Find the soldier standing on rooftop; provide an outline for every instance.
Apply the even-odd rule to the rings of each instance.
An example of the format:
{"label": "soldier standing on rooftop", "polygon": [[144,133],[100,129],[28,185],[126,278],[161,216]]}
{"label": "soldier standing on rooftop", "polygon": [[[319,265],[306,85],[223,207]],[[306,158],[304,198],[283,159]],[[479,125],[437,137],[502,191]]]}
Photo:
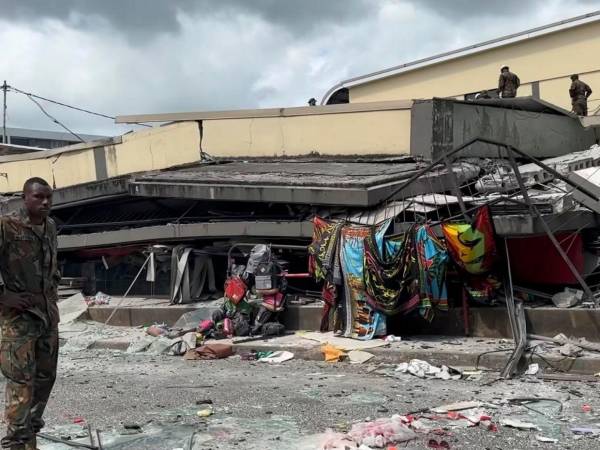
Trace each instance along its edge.
{"label": "soldier standing on rooftop", "polygon": [[512,98],[516,97],[517,91],[520,85],[520,80],[518,76],[510,71],[508,66],[505,65],[501,67],[501,73],[499,78],[498,91],[502,98]]}
{"label": "soldier standing on rooftop", "polygon": [[0,272],[3,284],[0,293],[0,325],[2,334],[0,344],[0,368],[6,378],[5,399],[5,420],[7,424],[7,435],[0,441],[2,448],[16,450],[36,450],[36,434],[44,427],[43,414],[55,381],[58,353],[58,330],[59,314],[57,304],[57,288],[60,277],[57,264],[57,238],[56,225],[49,215],[52,204],[52,190],[46,181],[40,178],[31,178],[25,182],[23,189],[24,207],[20,213],[0,217]]}
{"label": "soldier standing on rooftop", "polygon": [[579,79],[578,75],[576,74],[570,76],[572,82],[569,91],[570,96],[572,101],[572,111],[581,116],[587,116],[588,113],[587,102],[588,97],[592,94],[592,90],[589,85]]}

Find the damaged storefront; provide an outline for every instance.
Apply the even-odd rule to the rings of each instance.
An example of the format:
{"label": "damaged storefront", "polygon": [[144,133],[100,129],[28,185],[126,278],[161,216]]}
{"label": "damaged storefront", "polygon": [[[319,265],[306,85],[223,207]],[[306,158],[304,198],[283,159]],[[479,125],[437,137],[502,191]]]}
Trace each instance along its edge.
{"label": "damaged storefront", "polygon": [[[162,316],[153,320],[172,328],[182,311],[167,305],[197,310],[202,338],[278,334],[299,329],[330,331],[364,341],[383,336],[427,333],[518,337],[518,315],[522,309],[533,329],[521,331],[547,335],[543,317],[521,305],[596,307],[598,188],[593,181],[600,159],[594,128],[586,128],[567,112],[536,99],[524,98],[505,102],[491,101],[465,102],[441,99],[413,103],[411,111],[411,156],[343,156],[309,155],[295,157],[215,158],[203,153],[197,162],[56,188],[54,214],[58,227],[65,296],[80,288],[89,299],[91,317],[112,325],[147,325],[151,317],[135,318],[127,309],[150,299],[160,302]],[[553,140],[535,131],[541,122],[562,129],[561,140]],[[19,199],[4,198],[4,211],[18,209]],[[575,336],[584,331],[573,325],[564,333]]]}

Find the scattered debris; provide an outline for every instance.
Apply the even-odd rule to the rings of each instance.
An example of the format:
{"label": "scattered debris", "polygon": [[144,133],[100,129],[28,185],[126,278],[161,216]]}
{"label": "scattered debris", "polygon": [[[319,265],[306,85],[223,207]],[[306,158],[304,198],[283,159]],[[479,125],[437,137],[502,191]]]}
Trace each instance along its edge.
{"label": "scattered debris", "polygon": [[82,318],[86,315],[88,307],[84,299],[84,297],[80,292],[68,298],[63,300],[58,303],[59,312],[61,320],[61,325],[74,322]]}
{"label": "scattered debris", "polygon": [[539,364],[535,363],[529,365],[527,371],[523,374],[527,376],[532,376],[537,375],[540,369]]}
{"label": "scattered debris", "polygon": [[555,294],[552,298],[553,303],[559,308],[570,308],[577,305],[582,301],[584,292],[581,290],[574,289],[567,287],[565,287],[564,291],[559,293]]}
{"label": "scattered debris", "polygon": [[567,357],[576,357],[582,354],[583,349],[573,344],[569,343],[567,343],[560,347],[559,350],[560,354]]}
{"label": "scattered debris", "polygon": [[287,351],[276,351],[267,356],[264,356],[258,359],[258,361],[262,362],[278,364],[290,360],[294,358],[294,353]]}
{"label": "scattered debris", "polygon": [[449,412],[466,410],[481,407],[482,403],[478,401],[463,401],[465,402],[460,402],[429,409],[430,411],[435,413],[444,414]]}
{"label": "scattered debris", "polygon": [[540,442],[547,443],[558,443],[558,439],[546,437],[540,435],[536,435],[536,440]]}
{"label": "scattered debris", "polygon": [[428,442],[428,448],[439,449],[451,449],[450,445],[447,441],[443,440],[439,441],[439,442],[435,439],[430,439]]}
{"label": "scattered debris", "polygon": [[196,414],[198,417],[203,418],[211,416],[213,413],[213,411],[211,407],[210,407],[198,411]]}
{"label": "scattered debris", "polygon": [[333,332],[327,332],[323,333],[319,332],[306,332],[305,331],[297,333],[302,338],[320,342],[324,344],[330,344],[344,351],[357,350],[366,350],[381,347],[388,345],[383,339],[359,340],[345,337],[335,336]]}
{"label": "scattered debris", "polygon": [[432,365],[425,361],[414,359],[406,363],[402,363],[397,366],[396,371],[402,373],[409,373],[420,378],[436,378],[444,380],[458,380],[462,377],[460,373],[456,373],[446,366],[437,367]]}
{"label": "scattered debris", "polygon": [[381,448],[389,444],[393,444],[410,441],[416,438],[416,433],[406,425],[405,420],[402,416],[395,415],[390,418],[384,418],[369,422],[365,422],[354,424],[348,434],[354,442],[360,445],[364,445]]}
{"label": "scattered debris", "polygon": [[584,427],[574,427],[570,429],[574,434],[581,435],[592,435],[597,436],[595,435],[600,435],[600,428]]}
{"label": "scattered debris", "polygon": [[87,306],[95,306],[106,305],[110,304],[111,297],[101,292],[99,292],[93,296],[86,296],[85,299]]}
{"label": "scattered debris", "polygon": [[524,430],[540,430],[535,424],[517,419],[507,418],[503,418],[500,422],[501,425],[504,426]]}
{"label": "scattered debris", "polygon": [[483,375],[483,371],[481,370],[463,370],[462,372],[462,376],[464,380],[469,381],[480,381]]}
{"label": "scattered debris", "polygon": [[321,347],[321,351],[324,355],[325,361],[330,362],[337,362],[341,360],[347,356],[347,353],[331,344],[326,344]]}
{"label": "scattered debris", "polygon": [[184,356],[184,359],[189,360],[204,360],[219,359],[226,358],[233,355],[232,346],[227,344],[211,343],[212,344],[207,344],[197,348],[187,351]]}
{"label": "scattered debris", "polygon": [[527,334],[528,339],[554,343],[560,345],[571,344],[580,348],[587,351],[598,352],[600,353],[600,344],[597,344],[589,342],[584,338],[577,340],[567,338],[564,334],[561,333],[552,338],[533,334]]}
{"label": "scattered debris", "polygon": [[375,355],[371,353],[359,350],[352,350],[348,352],[348,358],[352,364],[361,364],[366,362],[373,358]]}
{"label": "scattered debris", "polygon": [[587,404],[583,404],[581,409],[584,413],[588,413],[592,412],[592,408],[591,405]]}

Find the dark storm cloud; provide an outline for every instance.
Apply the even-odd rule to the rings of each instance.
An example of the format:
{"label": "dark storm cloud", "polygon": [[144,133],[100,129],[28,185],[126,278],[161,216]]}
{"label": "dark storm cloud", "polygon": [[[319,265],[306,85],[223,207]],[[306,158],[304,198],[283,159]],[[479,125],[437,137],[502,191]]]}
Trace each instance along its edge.
{"label": "dark storm cloud", "polygon": [[346,24],[350,22],[363,20],[376,9],[369,5],[369,0],[301,0],[297,1],[271,0],[87,0],[30,0],[24,1],[2,0],[2,17],[27,22],[49,18],[65,22],[77,27],[87,27],[94,18],[102,18],[124,33],[139,37],[164,32],[177,32],[180,27],[176,14],[206,17],[218,17],[221,21],[242,13],[259,17],[272,24],[281,26],[294,33],[301,35],[324,23],[331,24]]}
{"label": "dark storm cloud", "polygon": [[[572,17],[600,8],[600,0],[507,0],[500,2],[473,0],[0,0],[0,41],[3,45],[3,59],[12,63],[1,66],[0,79],[20,89],[109,115],[304,105],[311,96],[319,99],[332,86],[341,80],[508,34]],[[127,127],[117,127],[110,121],[53,105],[43,103],[49,112],[77,132],[111,134],[125,132]],[[8,125],[30,128],[58,129],[27,97],[10,92],[8,108]],[[492,72],[490,79],[495,82],[497,74]]]}
{"label": "dark storm cloud", "polygon": [[[548,0],[514,0],[492,1],[464,0],[420,0],[419,5],[429,9],[440,15],[456,20],[478,18],[489,20],[491,18],[501,18],[506,19],[512,17],[521,17],[528,14],[533,17],[539,12],[548,4]],[[576,3],[583,5],[598,5],[598,0],[580,0]],[[573,16],[572,12],[567,9],[564,12],[565,18]]]}

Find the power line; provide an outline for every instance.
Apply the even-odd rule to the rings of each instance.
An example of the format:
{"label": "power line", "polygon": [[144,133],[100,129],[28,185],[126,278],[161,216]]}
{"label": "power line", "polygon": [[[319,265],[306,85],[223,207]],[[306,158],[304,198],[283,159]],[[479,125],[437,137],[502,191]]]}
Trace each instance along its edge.
{"label": "power line", "polygon": [[[28,92],[23,91],[13,86],[8,86],[8,89],[13,91],[27,96],[31,99],[35,98],[41,100],[55,104],[61,106],[82,112],[93,115],[113,120],[117,119],[116,117],[96,112],[83,108],[77,107],[58,101],[54,100],[44,97]],[[151,125],[136,122],[136,124],[142,126],[151,127]]]}
{"label": "power line", "polygon": [[40,103],[35,100],[32,95],[31,95],[24,93],[30,100],[36,104],[43,113],[55,123],[57,124],[74,136],[81,142],[85,142],[83,138],[82,138],[59,121],[48,113],[40,104]]}
{"label": "power line", "polygon": [[104,114],[91,111],[86,109],[73,106],[54,100],[50,99],[31,93],[23,91],[13,86],[9,86],[9,90],[12,90],[18,93],[23,94],[31,98],[34,98],[52,103],[65,107],[83,112],[94,115],[110,119],[115,120],[115,117]]}

